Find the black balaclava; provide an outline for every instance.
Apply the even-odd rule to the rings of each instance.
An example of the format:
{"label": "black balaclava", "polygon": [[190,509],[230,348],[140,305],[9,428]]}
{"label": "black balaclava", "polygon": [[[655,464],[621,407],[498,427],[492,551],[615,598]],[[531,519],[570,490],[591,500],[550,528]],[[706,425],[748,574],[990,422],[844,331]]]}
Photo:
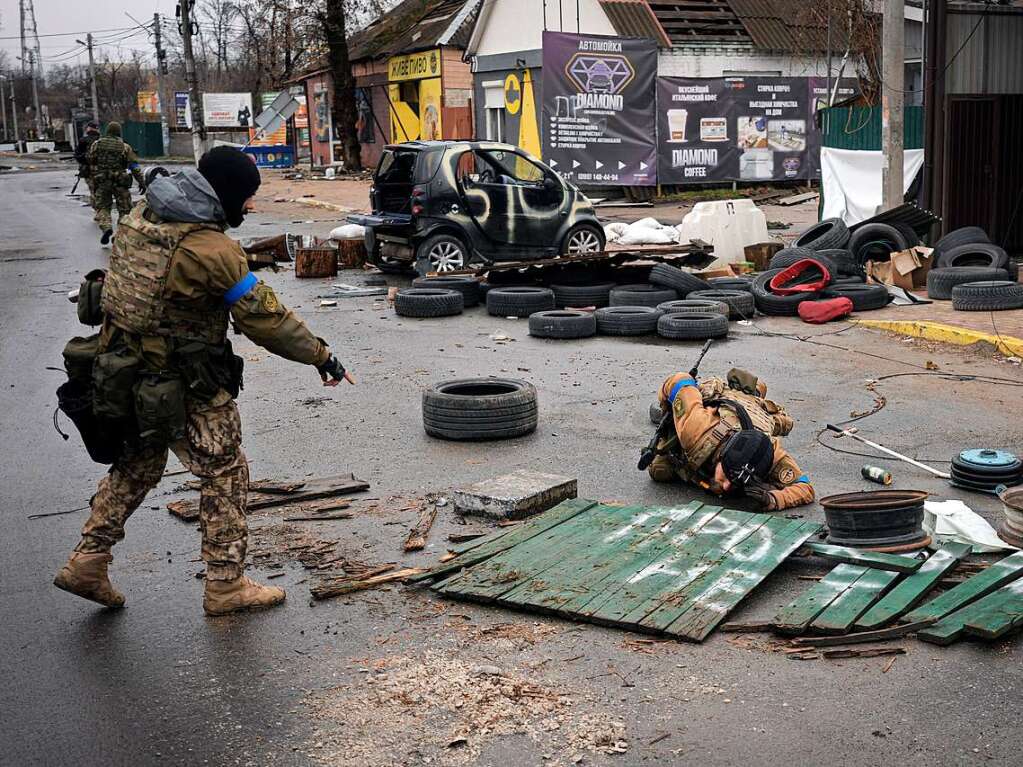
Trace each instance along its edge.
{"label": "black balaclava", "polygon": [[754,429],[744,429],[733,434],[725,444],[721,457],[721,464],[729,480],[743,486],[752,480],[764,481],[767,477],[773,464],[773,446],[769,438],[761,431]]}
{"label": "black balaclava", "polygon": [[230,227],[239,227],[244,219],[243,205],[259,188],[261,181],[259,172],[251,156],[233,147],[221,146],[207,151],[199,160],[198,169],[216,193],[224,209],[226,221]]}

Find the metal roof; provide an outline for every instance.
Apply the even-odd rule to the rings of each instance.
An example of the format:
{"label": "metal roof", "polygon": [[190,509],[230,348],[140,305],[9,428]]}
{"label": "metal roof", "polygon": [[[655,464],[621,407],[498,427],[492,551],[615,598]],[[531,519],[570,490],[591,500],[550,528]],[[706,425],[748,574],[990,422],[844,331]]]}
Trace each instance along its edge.
{"label": "metal roof", "polygon": [[672,41],[650,7],[648,0],[600,0],[600,4],[612,25],[620,36],[653,39],[659,47],[670,48]]}

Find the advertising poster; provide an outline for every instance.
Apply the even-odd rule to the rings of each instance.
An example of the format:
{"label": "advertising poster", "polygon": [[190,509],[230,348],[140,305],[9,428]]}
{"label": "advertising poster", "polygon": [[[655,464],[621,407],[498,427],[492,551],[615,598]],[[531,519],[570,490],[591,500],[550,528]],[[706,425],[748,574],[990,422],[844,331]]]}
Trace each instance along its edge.
{"label": "advertising poster", "polygon": [[329,143],[331,136],[331,117],[330,110],[329,95],[327,91],[323,90],[314,93],[313,100],[313,116],[314,134],[317,142],[322,143]]}
{"label": "advertising poster", "polygon": [[[279,146],[287,144],[287,127],[286,123],[282,123],[276,131],[266,133],[257,138],[257,128],[250,128],[250,146]],[[272,104],[278,93],[265,93],[260,95],[260,110],[261,112]]]}
{"label": "advertising poster", "polygon": [[438,140],[442,139],[441,122],[441,95],[442,91],[440,78],[433,78],[420,81],[419,86],[419,108],[420,140]]}
{"label": "advertising poster", "polygon": [[137,107],[139,112],[145,115],[159,115],[161,111],[160,100],[158,92],[154,91],[137,91]]}
{"label": "advertising poster", "polygon": [[375,143],[375,131],[373,110],[371,100],[371,94],[368,89],[360,88],[355,88],[355,97],[358,115],[357,119],[356,128],[358,135],[358,139],[361,144]]}
{"label": "advertising poster", "polygon": [[213,128],[219,127],[232,128],[236,127],[247,128],[251,126],[254,115],[252,104],[252,98],[250,93],[204,93],[203,101],[204,120],[206,127]]}
{"label": "advertising poster", "polygon": [[299,104],[299,107],[294,116],[294,123],[298,136],[298,143],[300,147],[308,148],[310,145],[309,122],[309,116],[307,99],[304,93],[296,94],[292,92]]}
{"label": "advertising poster", "polygon": [[543,32],[542,115],[541,122],[543,157],[562,176],[574,183],[596,185],[649,186],[656,184],[655,92],[657,45],[653,40]]}
{"label": "advertising poster", "polygon": [[190,101],[190,94],[186,91],[176,91],[174,95],[175,97],[175,126],[181,128],[192,128],[192,119]]}

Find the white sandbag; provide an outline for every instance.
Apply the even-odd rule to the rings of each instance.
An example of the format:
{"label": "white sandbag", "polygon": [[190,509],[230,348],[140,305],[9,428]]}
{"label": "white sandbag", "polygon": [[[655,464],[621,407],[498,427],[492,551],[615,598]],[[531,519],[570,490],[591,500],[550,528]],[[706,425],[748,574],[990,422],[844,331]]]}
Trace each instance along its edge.
{"label": "white sandbag", "polygon": [[979,553],[1012,550],[1017,548],[1000,539],[993,527],[979,515],[959,500],[946,501],[926,501],[924,507],[923,530],[933,537],[932,548],[938,548],[941,543],[953,541],[972,545],[972,553]]}
{"label": "white sandbag", "polygon": [[334,228],[329,234],[329,238],[336,241],[349,240],[360,240],[365,238],[365,227],[359,224],[349,223]]}
{"label": "white sandbag", "polygon": [[673,244],[677,242],[677,232],[672,227],[660,228],[635,228],[631,225],[616,242],[620,245],[662,245]]}
{"label": "white sandbag", "polygon": [[609,243],[617,242],[620,237],[628,229],[628,224],[621,222],[613,222],[604,226],[605,240]]}
{"label": "white sandbag", "polygon": [[638,220],[628,225],[630,229],[662,229],[666,226],[653,217],[647,217]]}

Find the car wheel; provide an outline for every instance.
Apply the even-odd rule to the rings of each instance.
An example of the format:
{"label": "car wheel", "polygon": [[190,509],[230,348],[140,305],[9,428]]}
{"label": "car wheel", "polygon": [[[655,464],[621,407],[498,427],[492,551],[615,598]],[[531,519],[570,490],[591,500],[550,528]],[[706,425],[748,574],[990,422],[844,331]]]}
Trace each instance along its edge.
{"label": "car wheel", "polygon": [[464,305],[462,294],[455,290],[451,290],[435,288],[411,288],[398,291],[395,297],[394,306],[395,312],[400,316],[420,318],[428,318],[457,315],[462,313]]}
{"label": "car wheel", "polygon": [[428,238],[420,244],[416,252],[416,270],[422,276],[427,276],[424,272],[434,272],[441,273],[462,270],[469,264],[469,254],[467,248],[459,238],[449,234],[437,234]]}
{"label": "car wheel", "polygon": [[712,338],[722,338],[728,336],[728,318],[715,312],[710,313],[664,314],[658,320],[656,328],[659,336],[670,339],[681,340],[702,340]]}
{"label": "car wheel", "polygon": [[959,311],[997,311],[1023,308],[1023,285],[1003,280],[966,283],[955,286],[952,291],[952,308]]}
{"label": "car wheel", "polygon": [[506,439],[525,435],[535,430],[538,422],[538,405],[536,389],[527,382],[513,379],[482,378],[453,380],[434,385],[423,392],[422,411],[425,430],[429,436],[450,440],[489,440]]}
{"label": "car wheel", "polygon": [[590,337],[596,334],[596,319],[592,313],[583,311],[563,310],[540,311],[531,314],[528,321],[529,335],[540,338],[567,339],[574,339]]}
{"label": "car wheel", "polygon": [[604,235],[594,227],[587,225],[579,225],[570,230],[564,239],[561,251],[562,254],[579,254],[599,252],[604,249]]}

